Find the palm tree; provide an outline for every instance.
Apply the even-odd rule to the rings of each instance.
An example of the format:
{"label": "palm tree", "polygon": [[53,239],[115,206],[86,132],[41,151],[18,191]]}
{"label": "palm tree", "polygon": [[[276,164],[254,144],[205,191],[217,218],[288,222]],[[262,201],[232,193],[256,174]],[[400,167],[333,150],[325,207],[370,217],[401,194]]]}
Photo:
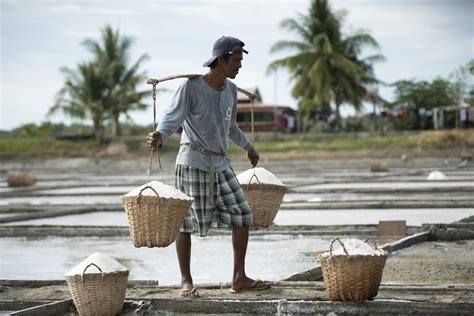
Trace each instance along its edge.
{"label": "palm tree", "polygon": [[145,73],[140,73],[139,68],[144,61],[149,57],[145,54],[142,55],[129,67],[129,54],[130,48],[133,42],[132,38],[120,34],[119,30],[113,30],[111,26],[107,25],[101,31],[101,38],[99,42],[87,38],[83,43],[95,56],[95,61],[106,75],[107,80],[108,90],[105,101],[108,111],[106,119],[112,119],[114,128],[113,135],[118,136],[122,135],[119,119],[121,114],[125,115],[129,118],[129,112],[133,110],[144,110],[148,106],[141,101],[146,96],[150,95],[151,91],[136,91],[137,87],[140,83],[145,82],[146,77]]}
{"label": "palm tree", "polygon": [[289,40],[282,40],[273,45],[271,52],[276,52],[288,49],[296,51],[295,55],[277,60],[271,63],[268,68],[269,72],[278,68],[287,68],[290,73],[290,78],[296,82],[292,89],[292,95],[298,99],[300,110],[306,115],[302,122],[307,122],[310,114],[318,108],[328,107],[331,99],[331,87],[328,80],[322,79],[330,79],[331,74],[325,68],[326,62],[325,57],[331,53],[332,49],[331,42],[339,41],[339,22],[329,10],[325,2],[313,1],[308,15],[299,14],[296,19],[291,18],[281,21],[281,27],[297,33],[300,39],[299,41]]}
{"label": "palm tree", "polygon": [[363,101],[373,102],[374,100],[382,104],[386,101],[381,98],[377,92],[374,96],[374,87],[377,91],[377,85],[383,83],[375,77],[373,66],[375,62],[385,61],[385,57],[379,53],[362,58],[360,56],[363,48],[368,47],[375,49],[379,48],[377,41],[370,35],[362,30],[352,35],[342,38],[340,50],[345,57],[351,61],[358,67],[359,75],[360,75],[359,80],[349,82],[351,88],[347,89],[343,89],[341,94],[336,93],[341,89],[336,89],[334,95],[334,100],[336,107],[336,112],[339,116],[339,107],[344,102],[352,104],[357,111],[360,109]]}
{"label": "palm tree", "polygon": [[66,75],[66,81],[62,89],[58,92],[54,106],[49,110],[48,115],[61,111],[70,116],[83,119],[88,118],[92,118],[95,137],[102,145],[104,138],[104,130],[103,125],[104,117],[107,111],[107,106],[104,101],[104,97],[108,92],[108,88],[107,81],[104,74],[96,64],[92,62],[82,63],[77,65],[77,71],[64,67],[60,69]]}
{"label": "palm tree", "polygon": [[289,41],[283,40],[276,43],[270,51],[275,52],[289,49],[296,51],[295,55],[276,60],[269,65],[269,71],[279,68],[287,68],[290,72],[290,78],[296,82],[291,93],[299,100],[300,108],[308,114],[312,111],[330,106],[331,101],[335,103],[336,118],[339,125],[340,119],[340,106],[345,102],[351,103],[356,109],[360,107],[362,99],[366,96],[365,84],[376,82],[373,72],[372,63],[383,58],[380,54],[361,59],[359,55],[363,47],[368,45],[377,48],[378,44],[369,34],[361,32],[349,37],[343,37],[340,30],[343,17],[332,12],[326,0],[312,0],[308,15],[299,14],[297,19],[287,19],[281,22],[281,26],[295,32],[300,37],[300,41]]}

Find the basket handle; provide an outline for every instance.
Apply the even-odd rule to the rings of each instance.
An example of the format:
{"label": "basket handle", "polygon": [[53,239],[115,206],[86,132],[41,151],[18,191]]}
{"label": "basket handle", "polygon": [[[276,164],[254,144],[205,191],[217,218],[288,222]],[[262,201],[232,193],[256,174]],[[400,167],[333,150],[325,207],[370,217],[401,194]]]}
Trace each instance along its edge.
{"label": "basket handle", "polygon": [[340,243],[343,249],[347,256],[348,255],[349,255],[347,250],[346,249],[344,243],[338,238],[336,238],[332,240],[330,246],[330,255],[332,258],[333,254],[332,255],[333,245],[336,240],[337,241]]}
{"label": "basket handle", "polygon": [[156,190],[152,187],[148,185],[146,186],[140,190],[139,194],[138,195],[137,201],[139,200],[142,195],[142,192],[147,189],[151,189],[156,195],[158,197],[160,197]]}
{"label": "basket handle", "polygon": [[94,263],[91,263],[87,265],[84,269],[82,275],[82,279],[84,278],[84,274],[85,274],[87,269],[92,266],[94,266],[99,270],[102,275],[103,275],[103,272],[101,268]]}
{"label": "basket handle", "polygon": [[372,240],[375,246],[374,250],[375,248],[375,250],[379,249],[377,243],[375,239],[371,237],[368,238],[363,242],[368,243],[369,240]]}
{"label": "basket handle", "polygon": [[249,180],[248,185],[247,183],[247,187],[248,189],[250,185],[253,178],[255,177],[255,178],[258,182],[258,184],[262,184],[261,183],[257,176],[255,172],[255,170],[254,168],[254,173],[250,179]]}

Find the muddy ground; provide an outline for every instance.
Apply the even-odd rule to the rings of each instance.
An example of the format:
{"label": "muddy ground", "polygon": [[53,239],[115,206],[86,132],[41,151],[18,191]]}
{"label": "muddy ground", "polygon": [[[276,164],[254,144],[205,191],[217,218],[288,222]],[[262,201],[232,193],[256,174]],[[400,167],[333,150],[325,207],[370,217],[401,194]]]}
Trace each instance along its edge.
{"label": "muddy ground", "polygon": [[407,248],[396,251],[390,254],[385,267],[382,282],[393,284],[418,284],[443,285],[452,284],[474,284],[474,240],[461,240],[448,242],[430,241],[417,244]]}

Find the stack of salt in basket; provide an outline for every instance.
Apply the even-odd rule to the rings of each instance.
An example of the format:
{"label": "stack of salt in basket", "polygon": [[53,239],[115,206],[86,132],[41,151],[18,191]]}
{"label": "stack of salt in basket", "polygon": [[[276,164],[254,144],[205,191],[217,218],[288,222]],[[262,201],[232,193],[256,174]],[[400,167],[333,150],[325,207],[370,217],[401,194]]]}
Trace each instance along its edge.
{"label": "stack of salt in basket", "polygon": [[177,234],[188,209],[191,206],[193,199],[182,192],[173,187],[158,181],[152,181],[147,184],[141,186],[129,192],[121,197],[127,216],[129,225],[130,233],[135,247],[166,247],[175,241]]}
{"label": "stack of salt in basket", "polygon": [[[342,239],[342,240],[335,238],[330,245],[330,251],[318,256],[323,274],[327,297],[333,301],[362,301],[373,298],[377,295],[388,253],[384,250],[378,248],[375,241],[375,249],[371,248],[367,243],[356,239]],[[334,251],[332,249],[335,241],[339,241],[340,247]]]}
{"label": "stack of salt in basket", "polygon": [[249,169],[239,174],[237,177],[252,211],[253,217],[253,226],[258,227],[267,227],[271,226],[276,215],[279,209],[284,196],[287,191],[287,188],[280,179],[279,179],[272,173],[264,168],[257,167],[255,168]]}
{"label": "stack of salt in basket", "polygon": [[94,253],[65,274],[66,281],[72,296],[79,315],[116,315],[122,311],[128,279],[129,270],[114,259],[100,253]]}

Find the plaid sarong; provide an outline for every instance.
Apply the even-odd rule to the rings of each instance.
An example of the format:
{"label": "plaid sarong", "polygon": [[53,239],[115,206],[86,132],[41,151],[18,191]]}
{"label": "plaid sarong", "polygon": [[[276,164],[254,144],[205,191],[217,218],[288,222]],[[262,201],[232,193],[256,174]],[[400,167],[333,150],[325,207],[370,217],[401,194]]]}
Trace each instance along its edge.
{"label": "plaid sarong", "polygon": [[177,164],[175,171],[175,187],[189,196],[194,198],[193,203],[186,216],[180,231],[188,233],[198,232],[200,237],[205,237],[210,227],[249,226],[253,224],[252,212],[245,198],[244,193],[232,168],[230,167],[224,171],[215,173],[214,190],[214,201],[216,201],[216,205],[211,205],[209,197],[209,173],[205,171],[187,166]]}

